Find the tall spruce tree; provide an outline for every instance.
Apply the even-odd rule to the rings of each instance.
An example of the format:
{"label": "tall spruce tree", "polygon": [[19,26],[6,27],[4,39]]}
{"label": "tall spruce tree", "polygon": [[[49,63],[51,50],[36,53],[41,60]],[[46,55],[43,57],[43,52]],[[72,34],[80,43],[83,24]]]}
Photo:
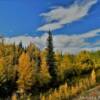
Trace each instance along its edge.
{"label": "tall spruce tree", "polygon": [[52,34],[50,30],[48,33],[47,46],[47,63],[49,68],[49,72],[52,78],[53,85],[54,83],[56,86],[55,82],[56,84],[57,78],[57,71],[55,59],[54,57],[53,44]]}

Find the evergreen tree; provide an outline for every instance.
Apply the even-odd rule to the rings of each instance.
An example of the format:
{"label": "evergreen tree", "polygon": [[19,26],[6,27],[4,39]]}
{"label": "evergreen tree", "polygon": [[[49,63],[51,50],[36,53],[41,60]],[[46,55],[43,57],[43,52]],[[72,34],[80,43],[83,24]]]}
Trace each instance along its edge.
{"label": "evergreen tree", "polygon": [[49,31],[48,33],[47,46],[47,63],[49,68],[49,72],[52,78],[52,80],[53,84],[55,84],[57,80],[57,71],[56,64],[54,56],[53,45],[52,33]]}
{"label": "evergreen tree", "polygon": [[12,53],[13,58],[12,65],[14,65],[18,64],[18,57],[16,44],[14,43],[12,46],[12,51],[13,55]]}
{"label": "evergreen tree", "polygon": [[23,48],[23,45],[21,40],[18,46],[19,48]]}
{"label": "evergreen tree", "polygon": [[20,56],[24,50],[22,41],[21,41],[18,46],[18,51],[19,55],[17,56]]}
{"label": "evergreen tree", "polygon": [[4,44],[4,37],[2,36],[0,36],[0,41],[3,46]]}

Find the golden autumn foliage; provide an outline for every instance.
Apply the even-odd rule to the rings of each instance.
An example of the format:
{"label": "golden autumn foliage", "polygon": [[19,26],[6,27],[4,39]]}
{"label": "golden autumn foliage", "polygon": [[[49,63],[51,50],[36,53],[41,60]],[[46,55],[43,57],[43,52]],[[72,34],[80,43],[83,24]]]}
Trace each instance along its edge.
{"label": "golden autumn foliage", "polygon": [[35,59],[39,54],[39,50],[34,44],[30,43],[30,44],[27,48],[27,52],[30,57],[30,59]]}
{"label": "golden autumn foliage", "polygon": [[[89,77],[82,78],[84,79],[81,78],[78,83],[75,84],[71,86],[68,86],[66,82],[64,85],[60,85],[60,87],[59,88],[54,90],[54,91],[48,93],[48,95],[46,94],[47,95],[43,94],[45,95],[41,95],[40,100],[43,100],[41,99],[46,100],[66,100],[70,98],[71,97],[75,96],[79,93],[80,93],[84,90],[86,90],[90,88],[91,86],[95,85],[95,80],[94,82],[92,81],[96,79],[95,78],[95,74],[94,69]],[[93,82],[93,83],[94,84],[89,84],[91,83]]]}
{"label": "golden autumn foliage", "polygon": [[48,70],[48,66],[46,62],[46,58],[44,54],[45,53],[41,53],[41,64],[39,70],[38,76],[38,80],[40,85],[46,84],[50,81],[51,77]]}
{"label": "golden autumn foliage", "polygon": [[64,71],[62,67],[61,69],[62,56],[59,52],[56,52],[55,56],[57,68],[57,72],[58,80],[60,80],[64,79],[64,75],[63,77],[64,74]]}
{"label": "golden autumn foliage", "polygon": [[16,94],[17,93],[13,93],[12,98],[11,96],[11,100],[18,100]]}
{"label": "golden autumn foliage", "polygon": [[7,71],[4,65],[4,61],[2,57],[0,60],[0,87],[6,80],[7,82],[7,78],[6,71]]}
{"label": "golden autumn foliage", "polygon": [[[4,100],[8,99],[8,97],[12,100],[64,100],[71,99],[69,98],[75,96],[79,93],[92,87],[96,85],[97,81],[97,72],[100,69],[100,52],[94,52],[82,51],[79,53],[75,55],[68,54],[57,52],[51,53],[53,53],[54,63],[52,59],[48,58],[50,62],[52,60],[53,66],[53,68],[51,65],[51,71],[54,67],[55,69],[52,73],[52,76],[50,73],[49,66],[47,60],[48,49],[40,50],[32,43],[27,47],[23,49],[22,44],[18,45],[12,44],[8,45],[4,44],[0,44],[0,100],[2,100],[1,97]],[[57,81],[52,81],[52,77],[56,77],[54,79]],[[98,79],[100,82],[100,75],[98,75]],[[56,74],[53,74],[54,71],[56,71]],[[51,84],[55,84],[56,85],[51,85]],[[50,56],[49,54],[48,57]]]}
{"label": "golden autumn foliage", "polygon": [[95,67],[93,60],[91,58],[90,53],[86,51],[83,51],[79,53],[76,57],[76,68],[77,66],[80,70],[89,69]]}
{"label": "golden autumn foliage", "polygon": [[67,70],[72,68],[72,65],[69,55],[65,54],[65,55],[60,54],[62,53],[57,52],[55,56],[56,61],[57,69],[58,80],[63,80],[65,75],[67,71]]}
{"label": "golden autumn foliage", "polygon": [[91,83],[90,81],[91,85],[95,85],[96,83],[96,74],[94,69],[93,69],[90,76],[90,79]]}
{"label": "golden autumn foliage", "polygon": [[19,90],[25,91],[26,90],[30,89],[31,87],[34,83],[34,69],[31,65],[29,56],[28,55],[28,54],[23,52],[19,59],[18,73],[18,81],[17,82]]}

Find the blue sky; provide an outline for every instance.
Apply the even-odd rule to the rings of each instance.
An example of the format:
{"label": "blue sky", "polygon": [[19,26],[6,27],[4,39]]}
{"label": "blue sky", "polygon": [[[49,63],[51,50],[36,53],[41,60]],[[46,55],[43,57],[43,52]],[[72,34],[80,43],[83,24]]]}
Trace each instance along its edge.
{"label": "blue sky", "polygon": [[[77,48],[90,50],[92,47],[92,50],[98,50],[100,47],[100,0],[0,0],[0,35],[2,35],[6,37],[9,42],[15,41],[13,39],[17,38],[16,41],[24,40],[24,44],[27,44],[27,42],[31,42],[27,39],[33,38],[35,38],[34,41],[38,46],[42,45],[44,48],[45,44],[42,40],[42,38],[46,37],[46,33],[49,29],[52,31],[55,38],[54,39],[55,48],[58,49],[65,51],[77,51]],[[61,41],[58,46],[58,44],[57,44],[60,38]],[[80,46],[76,48],[75,47],[76,44]],[[65,39],[61,39],[61,37],[66,37]],[[65,48],[69,46],[69,50]],[[77,40],[73,41],[73,38]],[[87,35],[87,37],[83,36],[86,35]],[[11,38],[13,40],[11,41],[10,40]],[[30,41],[33,42],[33,39]],[[42,42],[43,44],[39,43]],[[74,43],[76,43],[75,46],[74,44]],[[78,37],[78,39],[75,38]],[[80,45],[78,44],[79,42],[80,44]],[[27,34],[27,38],[26,37]],[[67,38],[68,36],[68,40]]]}

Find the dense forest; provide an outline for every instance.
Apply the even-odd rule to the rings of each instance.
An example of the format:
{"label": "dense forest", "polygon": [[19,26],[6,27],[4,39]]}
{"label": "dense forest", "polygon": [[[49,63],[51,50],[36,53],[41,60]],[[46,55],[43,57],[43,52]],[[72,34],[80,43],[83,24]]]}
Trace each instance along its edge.
{"label": "dense forest", "polygon": [[100,51],[91,52],[87,51],[82,51],[77,54],[73,55],[74,54],[63,53],[58,51],[54,52],[53,41],[53,37],[51,32],[48,32],[47,45],[46,49],[41,50],[32,43],[27,47],[23,47],[23,45],[21,41],[18,46],[15,43],[11,44],[5,44],[4,40],[0,42],[0,100],[72,100],[72,98],[83,91],[84,91],[100,83]]}

